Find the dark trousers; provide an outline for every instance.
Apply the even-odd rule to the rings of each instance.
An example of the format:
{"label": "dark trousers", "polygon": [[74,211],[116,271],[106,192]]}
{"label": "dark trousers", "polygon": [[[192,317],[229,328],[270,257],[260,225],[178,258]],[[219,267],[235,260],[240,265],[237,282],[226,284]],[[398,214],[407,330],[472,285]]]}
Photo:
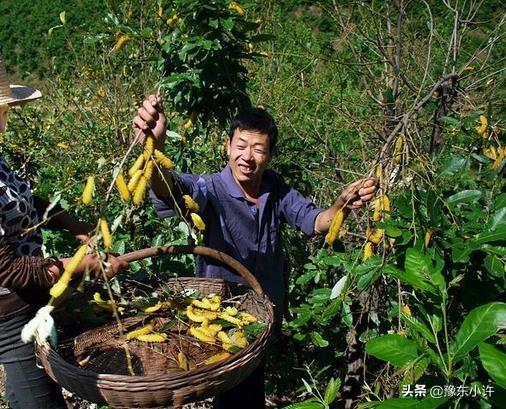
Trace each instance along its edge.
{"label": "dark trousers", "polygon": [[214,397],[213,409],[265,409],[265,359],[263,359],[261,363],[253,372],[253,373],[237,386],[222,394]]}
{"label": "dark trousers", "polygon": [[30,316],[19,316],[11,319],[0,321],[0,362],[4,367],[6,375],[6,395],[10,408],[15,409],[66,409],[67,407],[62,395],[61,388],[51,380],[44,370],[37,367],[33,343],[25,344],[20,340],[20,333],[25,323],[29,320]]}

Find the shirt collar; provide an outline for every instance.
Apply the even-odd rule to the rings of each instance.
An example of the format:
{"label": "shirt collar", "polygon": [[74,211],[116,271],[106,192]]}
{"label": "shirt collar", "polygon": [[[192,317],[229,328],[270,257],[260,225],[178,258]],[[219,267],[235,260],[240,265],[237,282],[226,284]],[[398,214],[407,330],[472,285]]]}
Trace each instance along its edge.
{"label": "shirt collar", "polygon": [[237,198],[243,198],[244,194],[233,177],[231,168],[228,163],[221,173],[221,178],[224,183],[224,186],[226,190],[232,197]]}
{"label": "shirt collar", "polygon": [[[244,194],[239,186],[233,177],[231,168],[228,163],[225,168],[222,170],[220,175],[223,182],[226,190],[232,197],[237,198],[244,198]],[[272,184],[270,172],[269,170],[266,170],[263,175],[261,183],[260,192],[260,198],[266,193],[270,193],[270,187]]]}

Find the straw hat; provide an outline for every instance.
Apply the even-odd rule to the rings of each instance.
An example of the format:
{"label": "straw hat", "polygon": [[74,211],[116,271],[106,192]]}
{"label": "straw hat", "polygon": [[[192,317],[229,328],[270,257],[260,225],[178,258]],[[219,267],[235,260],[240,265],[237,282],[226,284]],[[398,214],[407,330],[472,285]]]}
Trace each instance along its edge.
{"label": "straw hat", "polygon": [[0,57],[0,105],[4,104],[15,105],[19,104],[42,97],[42,93],[38,90],[25,86],[18,85],[14,85],[10,84],[7,75],[5,67],[2,59]]}

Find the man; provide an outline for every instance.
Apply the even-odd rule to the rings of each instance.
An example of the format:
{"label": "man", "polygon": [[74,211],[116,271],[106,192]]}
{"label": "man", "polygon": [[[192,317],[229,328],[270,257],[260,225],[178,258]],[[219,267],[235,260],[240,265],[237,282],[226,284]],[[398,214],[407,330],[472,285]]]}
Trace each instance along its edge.
{"label": "man", "polygon": [[[281,224],[286,223],[310,236],[327,232],[333,217],[340,208],[347,214],[352,209],[358,209],[373,198],[376,189],[374,179],[356,182],[344,190],[332,206],[326,210],[321,209],[283,181],[281,175],[267,169],[275,149],[278,131],[272,118],[264,109],[252,108],[238,114],[232,121],[227,143],[228,165],[219,173],[208,175],[177,174],[166,170],[163,174],[155,172],[151,182],[151,197],[158,214],[163,218],[174,214],[172,196],[177,200],[179,208],[184,208],[180,197],[185,194],[192,196],[199,206],[201,215],[206,225],[204,241],[207,246],[228,254],[240,262],[254,274],[275,306],[275,322],[280,323],[282,319],[284,287]],[[143,103],[134,120],[134,130],[141,133],[142,139],[151,134],[155,141],[155,148],[163,152],[166,129],[166,121],[159,99],[151,94]],[[249,387],[240,387],[219,397],[217,408],[235,407],[240,401],[241,407],[264,408],[263,381],[263,367],[256,374],[248,379]],[[214,261],[201,259],[197,261],[196,275],[202,277],[217,277],[234,282],[244,283],[242,279],[227,268]],[[248,391],[257,390],[248,396]]]}

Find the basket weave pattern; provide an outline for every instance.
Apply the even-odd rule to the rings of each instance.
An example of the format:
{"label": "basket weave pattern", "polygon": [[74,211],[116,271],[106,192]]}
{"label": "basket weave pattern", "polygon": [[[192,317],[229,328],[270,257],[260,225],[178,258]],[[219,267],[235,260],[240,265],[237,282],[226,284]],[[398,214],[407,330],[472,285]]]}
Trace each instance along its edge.
{"label": "basket weave pattern", "polygon": [[[110,405],[117,408],[176,406],[205,399],[225,391],[237,385],[251,373],[259,364],[265,352],[273,321],[273,311],[271,303],[264,294],[259,294],[246,287],[239,288],[220,279],[202,278],[181,278],[171,280],[166,284],[170,290],[194,289],[203,295],[220,294],[224,299],[242,294],[242,303],[239,309],[248,311],[267,324],[262,334],[248,346],[225,360],[211,365],[202,365],[188,371],[176,371],[168,369],[167,355],[152,351],[148,346],[135,343],[129,348],[135,372],[144,374],[137,376],[127,375],[125,353],[117,339],[117,325],[110,324],[62,341],[56,351],[47,344],[37,346],[37,354],[41,364],[52,378],[66,389],[89,401]],[[142,317],[127,318],[123,323],[127,329],[138,324]],[[91,354],[91,359],[86,369],[78,366],[78,361]],[[93,356],[96,351],[103,353],[95,361]],[[188,344],[195,344],[195,340],[188,339]],[[217,352],[221,349],[215,346]]]}

